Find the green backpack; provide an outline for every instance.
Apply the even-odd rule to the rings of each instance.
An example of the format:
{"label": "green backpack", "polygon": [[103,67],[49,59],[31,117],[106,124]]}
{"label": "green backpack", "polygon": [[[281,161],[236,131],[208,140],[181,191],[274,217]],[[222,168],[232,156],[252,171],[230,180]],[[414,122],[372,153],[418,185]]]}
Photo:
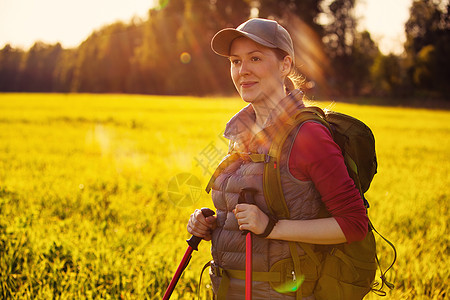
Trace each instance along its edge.
{"label": "green backpack", "polygon": [[[377,162],[374,137],[370,128],[360,121],[350,116],[332,111],[324,111],[317,107],[306,107],[301,109],[287,122],[288,126],[276,136],[269,151],[270,161],[264,166],[264,192],[267,203],[273,214],[279,217],[288,217],[288,211],[281,187],[280,172],[276,165],[280,158],[282,146],[291,131],[302,123],[308,121],[319,122],[328,128],[332,134],[334,140],[341,149],[348,172],[360,192],[367,210],[369,204],[363,195],[368,189],[373,178],[377,171]],[[314,293],[316,299],[361,299],[371,290],[381,295],[387,294],[382,290],[385,285],[392,289],[393,285],[386,280],[385,275],[395,262],[396,256],[395,247],[383,237],[393,248],[395,256],[391,265],[384,273],[381,269],[376,253],[376,246],[373,231],[378,233],[369,220],[369,230],[364,240],[347,244],[341,244],[328,247],[324,258],[321,263],[321,270]],[[376,290],[374,281],[377,265],[380,269],[382,285]],[[313,251],[304,251],[310,255],[314,255]],[[310,245],[302,243],[304,249]],[[328,216],[326,212],[323,217]]]}
{"label": "green backpack", "polygon": [[[280,174],[280,168],[277,168],[277,164],[280,160],[282,147],[290,133],[302,123],[308,121],[314,121],[322,124],[328,128],[332,134],[334,140],[341,149],[348,172],[361,194],[367,211],[369,205],[364,196],[377,170],[377,162],[374,137],[370,128],[360,121],[350,116],[332,111],[324,111],[317,107],[306,107],[298,110],[292,117],[282,121],[286,126],[282,127],[273,140],[267,156],[259,154],[251,154],[250,157],[253,162],[264,162],[263,182],[265,199],[271,213],[280,219],[289,219],[289,213],[282,189]],[[312,262],[318,266],[319,274],[313,292],[317,300],[333,299],[340,300],[362,299],[371,290],[380,295],[387,295],[383,290],[384,284],[391,289],[395,287],[385,279],[385,273],[395,264],[396,252],[394,245],[376,231],[369,220],[369,230],[364,240],[356,242],[325,246],[321,246],[323,255],[319,258],[308,243],[298,243],[310,258]],[[376,244],[373,232],[377,233],[394,249],[394,258],[392,264],[383,273],[376,254]],[[239,153],[230,153],[221,163],[216,170],[207,186],[206,191],[209,192],[215,179],[227,166],[239,157]],[[297,274],[302,274],[295,241],[289,242],[292,260],[292,266]],[[377,266],[380,270],[382,285],[377,289],[375,288],[378,283],[374,282]],[[296,292],[297,300],[302,298],[302,288],[297,288]],[[325,208],[320,217],[330,216]],[[277,291],[276,284],[271,286]],[[306,284],[308,280],[304,278]]]}

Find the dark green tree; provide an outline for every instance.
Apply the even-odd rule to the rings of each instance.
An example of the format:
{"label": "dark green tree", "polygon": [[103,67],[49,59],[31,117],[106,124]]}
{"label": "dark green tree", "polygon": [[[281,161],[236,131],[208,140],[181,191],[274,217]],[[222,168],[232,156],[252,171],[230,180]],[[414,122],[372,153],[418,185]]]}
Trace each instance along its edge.
{"label": "dark green tree", "polygon": [[217,57],[210,48],[210,42],[211,38],[216,32],[217,22],[209,17],[213,11],[211,5],[207,2],[203,2],[199,3],[194,0],[187,0],[182,22],[183,26],[179,27],[176,33],[176,47],[178,58],[174,67],[173,81],[178,87],[180,93],[187,94],[203,95],[215,91],[221,92],[225,90],[224,87],[230,86],[223,83],[230,82],[227,68],[223,68],[226,78],[224,81],[221,74],[217,73],[217,63],[221,66],[227,66],[228,62],[223,58]]}
{"label": "dark green tree", "polygon": [[[171,42],[169,38],[173,31],[171,23],[172,20],[164,18],[164,11],[150,10],[148,20],[142,24],[142,42],[134,49],[134,53],[131,59],[130,74],[130,78],[129,87],[135,92],[147,94],[162,94],[164,86],[164,78],[163,73],[167,74],[169,72],[168,65],[169,58],[164,58],[165,45]],[[164,28],[166,35],[162,35],[160,30],[158,30],[158,25]]]}
{"label": "dark green tree", "polygon": [[19,79],[19,90],[29,92],[44,92],[53,91],[53,74],[60,57],[63,51],[61,44],[49,45],[42,42],[36,42],[30,49],[24,57],[21,67]]}
{"label": "dark green tree", "polygon": [[377,45],[372,39],[368,30],[360,33],[356,33],[353,42],[351,52],[351,59],[352,63],[348,66],[351,72],[351,81],[350,85],[353,95],[368,95],[372,93],[373,88],[371,80],[371,68],[373,65],[377,56],[381,54]]}
{"label": "dark green tree", "polygon": [[[132,71],[131,78],[135,87],[145,93],[164,94],[185,94],[202,95],[214,93],[231,93],[233,89],[228,72],[228,62],[223,58],[219,57],[213,53],[210,47],[210,40],[217,31],[225,27],[235,27],[241,22],[248,18],[249,6],[243,1],[218,1],[214,2],[186,0],[169,1],[162,9],[149,10],[149,19],[143,26],[143,40],[141,45],[136,48],[132,61]],[[229,15],[234,17],[227,20]]]}
{"label": "dark green tree", "polygon": [[211,1],[212,18],[215,24],[213,28],[217,30],[228,27],[236,27],[250,17],[251,2],[255,3],[256,7],[258,5],[255,1],[247,0],[215,0]]}
{"label": "dark green tree", "polygon": [[94,33],[78,47],[77,59],[73,76],[73,80],[71,90],[78,92],[92,92],[97,93],[112,92],[116,93],[133,92],[128,87],[129,83],[128,79],[131,72],[131,63],[134,52],[137,47],[142,40],[141,35],[140,26],[133,24],[126,24],[119,22],[109,25]]}
{"label": "dark green tree", "polygon": [[10,44],[6,44],[4,48],[0,50],[0,91],[11,92],[15,91],[19,91],[19,81],[20,67],[22,59],[24,55],[24,51],[17,49],[12,48]]}
{"label": "dark green tree", "polygon": [[273,17],[277,19],[281,19],[288,14],[292,14],[298,17],[311,29],[317,33],[321,36],[323,34],[322,30],[322,26],[317,23],[316,20],[319,14],[322,12],[321,7],[322,0],[259,0],[259,15],[266,18],[269,17]]}
{"label": "dark green tree", "polygon": [[407,78],[405,65],[405,61],[402,57],[392,54],[384,55],[380,53],[375,60],[373,65],[371,68],[373,89],[372,94],[376,96],[391,97],[406,97],[410,92],[411,87]]}
{"label": "dark green tree", "polygon": [[450,19],[449,15],[450,3],[443,7],[441,2],[429,0],[415,0],[411,6],[409,19],[405,25],[405,30],[407,39],[405,44],[408,66],[408,71],[411,81],[418,92],[424,92],[428,95],[442,97],[449,99],[450,88],[448,84],[450,81]]}
{"label": "dark green tree", "polygon": [[[356,0],[335,0],[327,7],[330,23],[326,27],[316,24],[323,0],[298,1],[290,0],[275,1],[267,0],[217,0],[207,1],[185,0],[160,1],[160,7],[149,9],[148,20],[134,20],[127,24],[118,22],[94,31],[78,48],[63,50],[59,44],[53,46],[37,43],[27,52],[22,54],[17,64],[18,51],[6,46],[1,53],[0,76],[14,81],[2,81],[2,90],[16,86],[18,90],[29,91],[145,93],[150,94],[185,94],[202,95],[218,93],[225,94],[236,93],[229,76],[229,64],[227,60],[214,54],[210,48],[211,37],[219,30],[225,27],[235,27],[249,18],[251,12],[258,8],[261,17],[273,17],[289,30],[294,40],[297,63],[300,73],[305,76],[308,87],[325,87],[329,83],[342,94],[357,94],[368,89],[368,70],[377,50],[368,33],[356,34],[356,22],[351,13]],[[19,76],[13,74],[14,68],[6,68],[6,60],[18,69]],[[426,53],[439,53],[443,47],[434,46],[434,50]],[[422,61],[427,61],[428,55],[422,55]]]}
{"label": "dark green tree", "polygon": [[141,44],[136,47],[132,60],[132,72],[131,76],[137,87],[144,93],[161,94],[178,94],[177,90],[181,83],[173,79],[174,72],[177,72],[178,63],[180,62],[180,54],[177,45],[177,32],[183,25],[183,14],[185,10],[185,0],[175,0],[167,3],[164,7],[159,10],[149,10],[149,20],[143,24],[143,39]]}
{"label": "dark green tree", "polygon": [[331,61],[332,68],[329,75],[330,81],[330,87],[335,95],[353,95],[353,71],[348,67],[352,65],[353,44],[355,40],[357,22],[354,13],[355,0],[334,0],[328,7],[328,24],[324,26],[325,30],[324,38],[325,50]]}
{"label": "dark green tree", "polygon": [[52,92],[64,92],[66,93],[71,91],[72,81],[73,83],[75,69],[77,58],[77,49],[65,49],[61,54],[53,72],[53,87]]}

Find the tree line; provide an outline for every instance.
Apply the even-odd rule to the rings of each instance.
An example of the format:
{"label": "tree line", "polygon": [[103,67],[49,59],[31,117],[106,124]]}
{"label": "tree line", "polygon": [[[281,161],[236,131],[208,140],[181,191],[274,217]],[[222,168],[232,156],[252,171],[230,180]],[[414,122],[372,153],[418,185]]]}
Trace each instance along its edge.
{"label": "tree line", "polygon": [[415,0],[410,9],[410,17],[405,25],[406,39],[403,55],[382,54],[368,32],[358,32],[354,9],[357,0],[283,0],[279,1],[265,0],[254,1],[244,0],[160,0],[160,5],[149,10],[146,20],[133,19],[129,23],[117,22],[96,30],[76,48],[65,49],[58,43],[53,45],[37,42],[27,51],[6,45],[0,51],[0,92],[66,92],[159,94],[204,96],[218,94],[227,95],[235,92],[229,76],[227,60],[214,54],[210,48],[211,37],[219,30],[226,27],[235,27],[256,13],[261,17],[275,19],[288,29],[294,40],[298,72],[304,77],[304,88],[308,94],[334,96],[388,96],[400,99],[412,96],[423,96],[450,100],[450,21],[449,16],[450,4],[444,5],[436,0]]}

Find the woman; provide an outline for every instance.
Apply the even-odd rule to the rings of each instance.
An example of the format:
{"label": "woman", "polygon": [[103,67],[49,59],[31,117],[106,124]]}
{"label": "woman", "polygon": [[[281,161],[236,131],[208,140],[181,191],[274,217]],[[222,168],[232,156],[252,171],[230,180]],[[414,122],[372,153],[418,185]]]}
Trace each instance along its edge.
{"label": "woman", "polygon": [[[326,127],[316,122],[305,122],[290,134],[284,145],[280,162],[281,183],[289,212],[290,219],[276,220],[270,213],[263,194],[263,163],[246,158],[245,153],[267,154],[271,142],[278,131],[278,121],[282,115],[288,115],[305,106],[302,101],[303,95],[299,90],[291,90],[292,82],[289,78],[294,68],[294,47],[289,33],[275,21],[256,18],[247,21],[235,29],[230,28],[219,31],[212,39],[212,49],[218,54],[229,58],[233,83],[242,99],[249,104],[239,112],[227,123],[224,136],[230,140],[230,152],[241,153],[241,157],[223,170],[212,185],[212,198],[218,215],[205,218],[198,209],[192,214],[187,227],[189,233],[212,241],[212,254],[211,277],[215,295],[224,299],[244,299],[245,284],[241,273],[245,265],[245,238],[241,233],[245,230],[253,232],[256,236],[253,241],[253,272],[261,272],[253,281],[253,299],[315,299],[313,293],[317,270],[312,270],[312,277],[301,282],[299,274],[291,270],[293,251],[298,254],[301,260],[303,273],[307,273],[311,264],[305,257],[308,250],[300,245],[310,244],[312,249],[320,245],[347,243],[364,239],[368,226],[368,220],[360,194],[349,176],[340,150]],[[256,204],[238,204],[240,190],[251,187],[255,192],[254,199]],[[281,283],[275,283],[265,278],[276,268],[288,273]],[[298,284],[293,290],[286,291],[283,286],[288,284],[289,278]],[[330,217],[318,218],[324,205]]]}

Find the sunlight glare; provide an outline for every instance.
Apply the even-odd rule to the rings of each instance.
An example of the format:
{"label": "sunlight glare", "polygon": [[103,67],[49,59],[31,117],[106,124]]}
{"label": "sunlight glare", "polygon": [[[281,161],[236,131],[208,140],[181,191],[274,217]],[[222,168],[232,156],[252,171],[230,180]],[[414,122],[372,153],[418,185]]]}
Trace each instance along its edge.
{"label": "sunlight glare", "polygon": [[49,0],[2,0],[0,3],[0,45],[10,43],[14,46],[27,48],[33,45],[35,41],[39,40],[48,43],[57,43],[59,40],[64,47],[76,47],[91,34],[93,30],[98,29],[105,25],[118,21],[129,22],[135,16],[142,18],[146,18],[149,9],[154,6],[156,0],[132,0],[128,1],[116,0],[101,0],[91,1],[87,0],[71,1]]}
{"label": "sunlight glare", "polygon": [[[295,30],[291,30],[291,36],[294,44],[296,60],[295,63],[301,74],[306,77],[307,82],[306,82],[305,88],[314,87],[317,85],[322,87],[326,92],[327,86],[326,74],[325,70],[330,70],[330,64],[328,58],[323,49],[320,38],[317,33],[313,30],[297,16],[290,14],[289,19],[290,28],[295,28]],[[314,78],[316,82],[308,82],[309,78]]]}

